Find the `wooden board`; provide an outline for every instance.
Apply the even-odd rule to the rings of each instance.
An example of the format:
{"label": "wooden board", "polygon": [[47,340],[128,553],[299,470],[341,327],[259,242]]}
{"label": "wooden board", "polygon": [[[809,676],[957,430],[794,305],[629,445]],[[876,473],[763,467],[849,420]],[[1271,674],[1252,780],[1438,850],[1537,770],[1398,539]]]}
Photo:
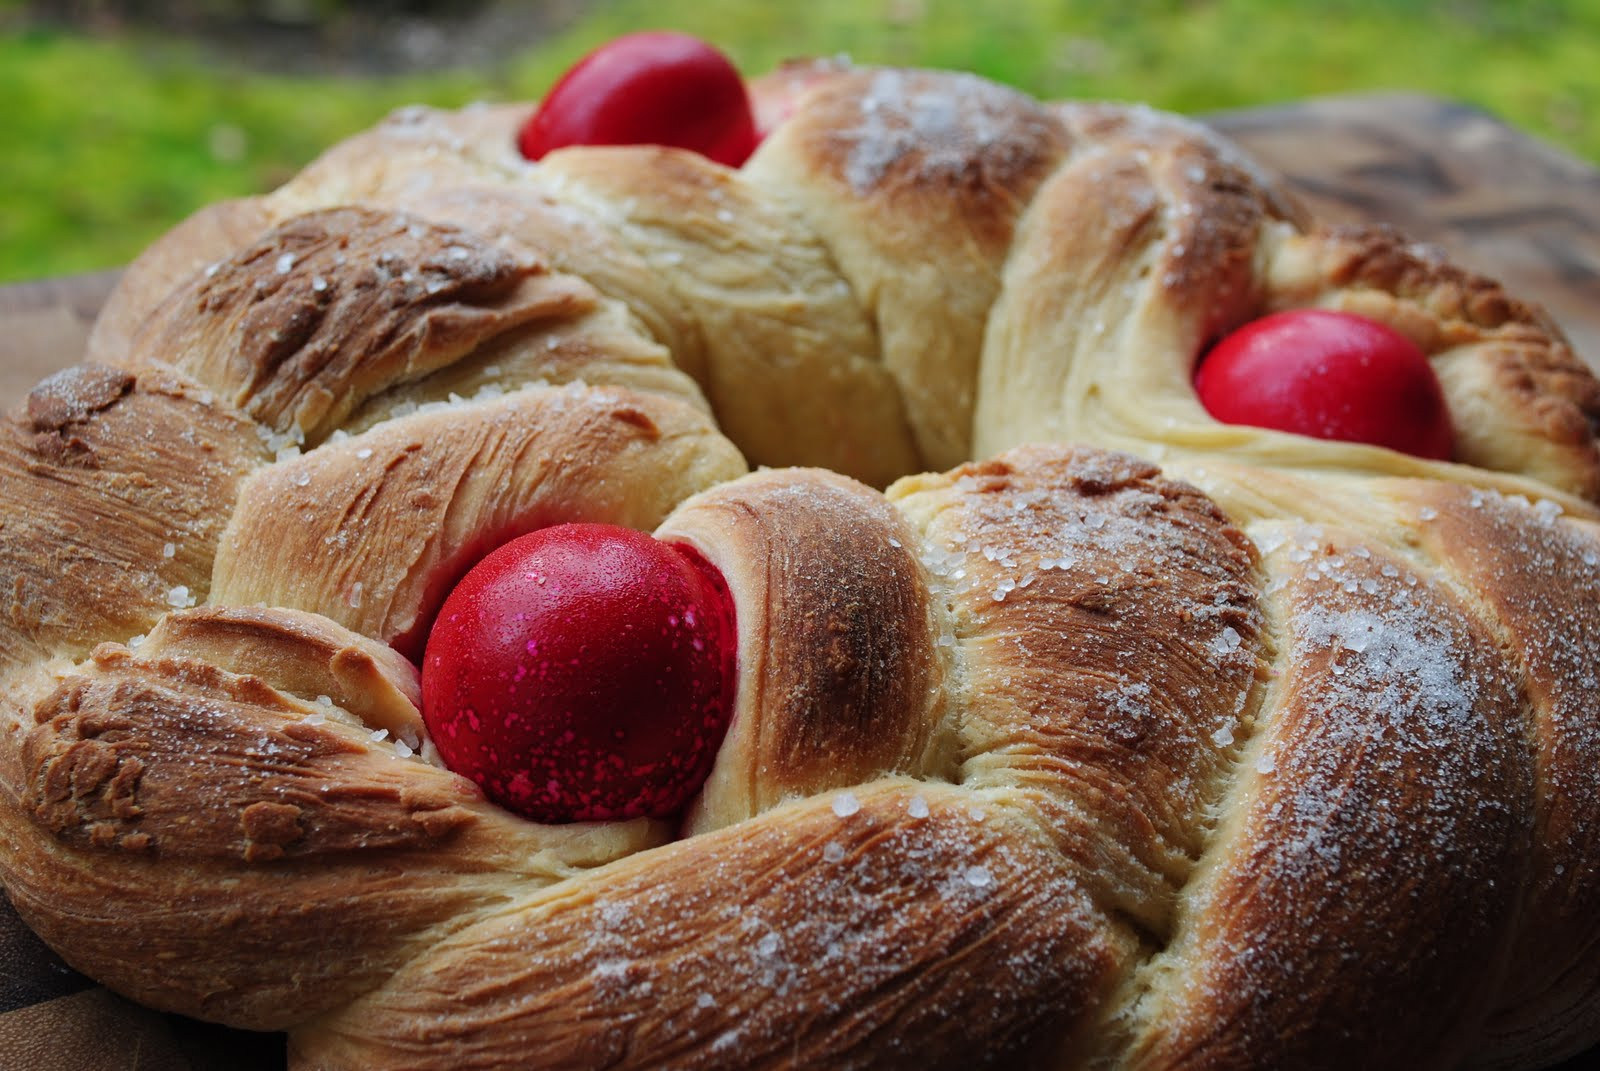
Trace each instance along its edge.
{"label": "wooden board", "polygon": [[[1591,362],[1600,368],[1600,170],[1566,156],[1476,110],[1424,96],[1387,94],[1331,98],[1211,116],[1209,120],[1265,162],[1289,175],[1316,212],[1331,220],[1380,220],[1394,223],[1417,239],[1438,245],[1461,263],[1506,282],[1519,296],[1541,302]],[[73,974],[25,931],[0,895],[0,979],[9,979],[12,992],[0,987],[0,1051],[16,1057],[25,1043],[35,1068],[138,1067],[168,1069],[282,1067],[282,1036],[245,1035],[147,1011],[106,993]],[[78,360],[94,315],[115,281],[116,271],[0,287],[0,405],[11,406],[42,376]],[[77,1048],[60,1046],[64,1030],[93,1031],[105,1041]],[[19,990],[24,975],[43,986]],[[1593,1066],[1579,1058],[1567,1067]]]}
{"label": "wooden board", "polygon": [[1500,280],[1517,296],[1542,304],[1593,366],[1600,370],[1600,169],[1567,155],[1475,109],[1417,94],[1383,94],[1331,98],[1211,117],[1213,124],[1267,163],[1288,175],[1315,213],[1329,221],[1388,221],[1413,237],[1439,246],[1463,265]]}

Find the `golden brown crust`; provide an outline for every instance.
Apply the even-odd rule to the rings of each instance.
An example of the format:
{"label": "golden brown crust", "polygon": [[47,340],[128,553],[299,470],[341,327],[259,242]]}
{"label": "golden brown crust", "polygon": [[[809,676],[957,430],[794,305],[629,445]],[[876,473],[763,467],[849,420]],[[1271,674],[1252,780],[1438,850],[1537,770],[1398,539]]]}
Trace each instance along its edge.
{"label": "golden brown crust", "polygon": [[4,576],[5,615],[0,620],[0,671],[34,660],[61,655],[80,658],[103,639],[125,639],[148,630],[164,611],[206,597],[212,556],[240,482],[262,454],[255,426],[217,404],[207,392],[173,374],[150,371],[137,374],[86,364],[57,374],[38,385],[22,408],[0,420],[0,576]]}
{"label": "golden brown crust", "polygon": [[[1094,122],[1070,110],[1063,112],[1107,141],[1089,141],[1050,175],[1022,218],[984,341],[974,432],[976,453],[983,455],[1023,442],[1087,439],[1104,442],[1131,431],[1127,441],[1174,442],[1174,414],[1205,421],[1190,386],[1191,372],[1204,347],[1256,315],[1264,300],[1256,250],[1287,209],[1217,145],[1142,113],[1100,108]],[[1106,437],[1089,420],[1109,426]]]}
{"label": "golden brown crust", "polygon": [[225,667],[235,674],[263,677],[279,689],[301,699],[331,705],[354,714],[362,724],[387,731],[413,748],[420,747],[425,734],[421,718],[420,680],[417,668],[392,648],[341,628],[324,616],[282,608],[209,606],[166,614],[138,646],[142,658],[176,658]]}
{"label": "golden brown crust", "polygon": [[1523,907],[1508,977],[1488,1027],[1487,1045],[1495,1053],[1521,1052],[1551,1062],[1576,1054],[1589,1042],[1600,1019],[1600,970],[1594,953],[1600,942],[1600,892],[1582,877],[1600,845],[1600,789],[1593,774],[1600,735],[1595,712],[1596,667],[1600,665],[1600,624],[1595,615],[1596,592],[1600,592],[1600,526],[1593,517],[1578,525],[1563,522],[1559,510],[1447,485],[1413,489],[1412,513],[1424,547],[1443,562],[1476,601],[1525,676],[1523,686],[1533,710],[1526,732],[1531,753],[1535,800]]}
{"label": "golden brown crust", "polygon": [[1380,224],[1320,229],[1286,241],[1275,251],[1268,275],[1272,308],[1314,304],[1340,308],[1387,323],[1415,341],[1430,357],[1443,386],[1456,431],[1456,460],[1499,471],[1526,473],[1593,500],[1600,497],[1600,381],[1572,350],[1562,333],[1540,310],[1509,295],[1498,283],[1443,260],[1441,255]]}
{"label": "golden brown crust", "polygon": [[[0,671],[0,867],[18,909],[77,965],[146,1003],[247,1026],[288,1029],[301,1066],[838,1066],[1403,1067],[1562,1058],[1600,1036],[1595,855],[1600,516],[1574,496],[1595,494],[1598,385],[1536,309],[1380,229],[1319,231],[1272,176],[1193,124],[1125,105],[1045,105],[968,76],[821,67],[792,70],[763,88],[764,109],[794,111],[739,172],[666,149],[570,149],[534,166],[514,154],[515,108],[405,113],[329,152],[277,194],[208,212],[143,258],[96,337],[106,359],[45,384],[0,430],[0,559],[14,570]],[[706,787],[683,820],[544,826],[508,815],[433,761],[413,663],[444,591],[487,548],[523,530],[574,519],[627,524],[696,546],[726,577],[738,620],[738,708]],[[1192,366],[1213,339],[1267,310],[1337,305],[1385,320],[1418,341],[1443,377],[1463,443],[1457,465],[1215,423],[1190,389]],[[718,422],[759,462],[825,464],[871,481],[1031,440],[1088,438],[1095,448],[1034,443],[888,490],[813,468],[751,474]],[[1108,444],[1171,454],[1169,473]]]}
{"label": "golden brown crust", "polygon": [[923,465],[941,469],[970,457],[973,395],[985,314],[994,298],[1016,220],[1036,188],[1067,151],[1067,133],[1045,108],[1019,94],[974,77],[911,71],[858,71],[826,80],[805,96],[805,107],[768,137],[744,170],[750,179],[802,212],[833,253],[846,280],[876,324],[885,367],[898,382]]}
{"label": "golden brown crust", "polygon": [[931,581],[950,618],[961,721],[959,762],[962,782],[1001,788],[1035,817],[1101,903],[1152,934],[1166,933],[1177,895],[1205,833],[1207,813],[1249,701],[1262,657],[1252,550],[1242,535],[1194,489],[1162,480],[1150,464],[1122,455],[1035,446],[938,475],[900,482],[889,495],[920,529]]}
{"label": "golden brown crust", "polygon": [[[1152,965],[1129,1067],[1348,1067],[1355,1060],[1391,1067],[1453,1067],[1473,1049],[1472,1033],[1490,1005],[1507,952],[1529,840],[1530,764],[1522,739],[1524,708],[1496,643],[1449,593],[1409,563],[1349,532],[1306,528],[1286,537],[1267,562],[1275,577],[1274,616],[1283,635],[1281,673],[1256,721],[1222,827],[1186,897],[1173,941]],[[1346,972],[1352,956],[1377,968]]]}
{"label": "golden brown crust", "polygon": [[260,1029],[280,1029],[353,998],[481,908],[501,898],[506,883],[547,884],[573,867],[611,859],[660,841],[663,830],[640,823],[564,831],[532,826],[487,805],[471,783],[426,764],[330,705],[304,702],[277,689],[271,681],[184,658],[148,658],[108,644],[90,661],[15,714],[0,771],[8,862],[7,890],[20,913],[74,965],[143,1002]]}
{"label": "golden brown crust", "polygon": [[[556,271],[580,277],[605,295],[622,303],[651,340],[668,348],[676,364],[697,381],[705,380],[704,344],[691,313],[673,291],[669,277],[622,241],[604,218],[596,218],[537,183],[526,164],[509,176],[493,171],[461,174],[450,164],[449,147],[464,141],[463,127],[472,125],[463,113],[432,113],[416,125],[438,132],[436,138],[423,137],[426,148],[417,158],[405,155],[417,148],[412,138],[403,139],[402,166],[396,166],[395,145],[327,164],[325,177],[314,165],[273,197],[280,220],[296,213],[356,203],[391,209],[508,240],[536,253]],[[357,190],[338,180],[360,174],[361,167],[382,167],[384,176]]]}
{"label": "golden brown crust", "polygon": [[882,496],[847,478],[820,471],[788,471],[756,474],[697,496],[680,507],[657,531],[659,538],[690,543],[721,571],[733,598],[739,641],[737,698],[732,721],[712,776],[686,819],[686,830],[703,832],[748,819],[787,798],[857,784],[894,772],[922,776],[948,768],[934,730],[944,717],[942,667],[935,651],[934,609],[913,551],[915,536]]}
{"label": "golden brown crust", "polygon": [[578,280],[546,276],[533,258],[511,254],[461,230],[362,209],[339,209],[296,217],[181,288],[144,326],[133,342],[131,362],[174,366],[218,391],[231,404],[279,433],[296,427],[315,441],[342,421],[357,404],[391,384],[421,378],[502,334],[541,319],[571,319],[593,307],[595,294]]}
{"label": "golden brown crust", "polygon": [[[144,999],[268,1026],[298,1021],[296,1051],[319,1066],[431,1065],[533,1044],[551,1066],[680,1058],[689,1066],[758,1066],[800,1050],[832,1063],[958,1065],[984,1054],[1050,1062],[1116,1056],[1141,1066],[1227,1066],[1243,1053],[1280,1055],[1285,1065],[1332,1066],[1375,1045],[1407,1062],[1463,1052],[1507,968],[1534,825],[1537,756],[1525,747],[1523,686],[1492,631],[1417,563],[1358,536],[1254,520],[1249,541],[1207,498],[1130,457],[1081,448],[1035,447],[893,488],[891,507],[866,488],[828,473],[772,472],[727,483],[684,505],[661,534],[692,540],[726,569],[745,624],[783,595],[762,636],[783,652],[766,724],[748,760],[738,724],[718,763],[746,770],[709,790],[729,797],[698,833],[658,849],[660,831],[559,846],[556,832],[505,816],[417,760],[381,751],[339,698],[306,700],[343,633],[302,615],[219,609],[180,615],[135,652],[109,646],[34,704],[6,775],[10,837],[23,844],[20,904],[53,940],[105,949],[80,962]],[[196,997],[218,964],[193,950],[189,920],[156,919],[157,944],[196,959],[192,974],[121,963],[130,950],[29,893],[111,878],[133,891],[151,889],[148,856],[185,861],[186,881],[260,886],[265,921],[314,894],[318,913],[283,912],[324,947],[328,926],[370,942],[373,967],[317,982],[317,999],[284,1012],[293,957],[310,954],[296,934],[245,993]],[[400,854],[419,899],[396,921],[384,887],[367,892],[372,852]],[[1396,487],[1388,510],[1462,524],[1478,506]],[[861,683],[818,640],[843,626],[855,659],[901,670]],[[1354,987],[1337,963],[1382,947],[1386,973]],[[1556,517],[1527,506],[1501,519],[1508,547]],[[275,637],[231,669],[217,667],[238,628]],[[1599,526],[1561,528],[1568,555],[1600,561]],[[1594,711],[1556,707],[1563,747],[1588,739]],[[976,1016],[996,1025],[948,1034],[930,1024]],[[529,853],[574,860],[520,877]],[[577,1005],[588,1010],[579,1031],[549,1025]],[[350,785],[345,792],[292,788],[303,777]],[[223,925],[199,899],[202,931]],[[1537,819],[1575,830],[1581,816]],[[813,703],[812,687],[850,701]],[[1408,996],[1430,994],[1426,1019]]]}
{"label": "golden brown crust", "polygon": [[[1065,101],[1052,106],[1059,117],[1084,145],[1118,144],[1131,155],[1174,156],[1183,176],[1173,178],[1195,187],[1205,186],[1217,192],[1245,193],[1262,200],[1265,214],[1302,228],[1310,225],[1310,216],[1283,176],[1269,171],[1233,143],[1203,123],[1141,105],[1105,102]],[[1221,173],[1212,173],[1213,166],[1221,165]]]}
{"label": "golden brown crust", "polygon": [[231,605],[263,604],[314,611],[416,658],[442,597],[472,563],[498,543],[546,524],[586,520],[650,529],[686,496],[745,471],[743,461],[703,414],[672,400],[622,390],[574,387],[533,388],[485,401],[447,405],[385,422],[371,430],[259,471],[245,483],[217,553],[211,601]]}
{"label": "golden brown crust", "polygon": [[665,279],[693,322],[704,367],[698,378],[723,429],[755,464],[803,463],[839,471],[879,488],[920,463],[895,378],[880,356],[876,329],[820,239],[794,211],[739,174],[685,151],[653,147],[571,149],[552,156],[540,169],[541,179],[560,195],[602,217]]}
{"label": "golden brown crust", "polygon": [[[755,462],[822,465],[880,485],[908,463],[941,468],[1029,440],[1083,440],[1150,453],[1222,454],[1263,466],[1435,476],[1505,487],[1491,473],[1526,474],[1590,498],[1600,494],[1595,415],[1600,384],[1538,310],[1381,228],[1317,228],[1275,177],[1204,126],[1137,106],[1074,103],[1046,106],[973,77],[926,71],[855,70],[838,62],[800,65],[766,85],[770,106],[793,110],[738,173],[668,149],[569,149],[531,165],[512,148],[526,105],[406,111],[329,152],[282,189],[243,210],[280,221],[309,210],[359,202],[492,232],[626,305],[628,319],[702,389],[737,443]],[[1188,387],[1194,363],[1219,335],[1266,311],[1309,304],[1343,305],[1387,321],[1420,341],[1442,377],[1458,429],[1460,466],[1450,469],[1385,450],[1217,424]],[[558,376],[668,390],[659,365],[641,380],[634,359],[608,363],[579,346]],[[214,241],[221,227],[196,225],[193,245]],[[151,269],[184,261],[181,239]]]}
{"label": "golden brown crust", "polygon": [[791,803],[755,821],[669,845],[524,902],[440,945],[344,1012],[317,1023],[294,1042],[301,1065],[338,1069],[383,1066],[437,1067],[527,1065],[556,1068],[679,1066],[685,1068],[1010,1066],[1083,1024],[1106,990],[1112,967],[1125,952],[1080,887],[1061,873],[1052,854],[1025,832],[983,817],[963,793],[891,779],[865,785],[847,797],[825,795]]}
{"label": "golden brown crust", "polygon": [[[456,805],[471,790],[431,791],[398,778],[387,799],[372,793],[353,800],[329,793],[286,792],[298,767],[336,776],[340,766],[372,751],[321,725],[305,723],[307,709],[255,676],[234,674],[197,659],[137,655],[108,644],[93,655],[89,671],[70,677],[31,710],[35,723],[18,750],[23,769],[22,796],[35,819],[66,843],[82,840],[132,853],[152,853],[175,863],[184,858],[269,861],[290,856],[340,855],[359,846],[376,850],[421,845],[448,836],[471,816]],[[194,796],[220,791],[230,794],[224,807]],[[246,765],[251,774],[240,777],[228,768]],[[207,767],[193,773],[182,773],[181,764]]]}
{"label": "golden brown crust", "polygon": [[127,267],[96,318],[87,343],[87,361],[115,365],[123,362],[141,325],[181,282],[246,245],[271,226],[272,214],[265,198],[237,198],[205,206],[154,242]]}
{"label": "golden brown crust", "polygon": [[498,105],[478,103],[451,112],[425,106],[406,106],[396,109],[372,127],[329,147],[272,195],[293,204],[292,213],[338,204],[386,204],[391,196],[423,194],[467,183],[523,176],[532,170],[516,151],[516,130],[526,114],[526,105]]}

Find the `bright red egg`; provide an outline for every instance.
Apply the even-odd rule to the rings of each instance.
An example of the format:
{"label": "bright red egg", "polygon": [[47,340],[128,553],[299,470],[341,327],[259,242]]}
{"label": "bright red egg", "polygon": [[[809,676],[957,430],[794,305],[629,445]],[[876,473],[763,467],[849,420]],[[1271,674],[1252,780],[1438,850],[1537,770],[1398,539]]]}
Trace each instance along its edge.
{"label": "bright red egg", "polygon": [[422,672],[423,718],[446,766],[478,783],[491,799],[530,820],[556,822],[671,816],[682,809],[706,778],[730,719],[735,681],[735,635],[733,603],[721,575],[692,548],[608,524],[568,524],[538,530],[501,546],[478,563],[449,594],[428,637]]}
{"label": "bright red egg", "polygon": [[519,132],[519,148],[526,158],[536,161],[549,152],[568,146],[648,144],[686,148],[732,168],[740,166],[756,147],[758,139],[751,103],[742,77],[726,56],[702,40],[682,33],[647,31],[622,36],[589,53],[563,75]]}
{"label": "bright red egg", "polygon": [[1275,429],[1319,438],[1373,444],[1428,459],[1449,460],[1453,451],[1454,430],[1440,384],[1425,355],[1414,343],[1385,324],[1345,312],[1317,309],[1298,309],[1273,314],[1247,324],[1222,339],[1203,357],[1195,376],[1195,388],[1205,409],[1220,422]]}

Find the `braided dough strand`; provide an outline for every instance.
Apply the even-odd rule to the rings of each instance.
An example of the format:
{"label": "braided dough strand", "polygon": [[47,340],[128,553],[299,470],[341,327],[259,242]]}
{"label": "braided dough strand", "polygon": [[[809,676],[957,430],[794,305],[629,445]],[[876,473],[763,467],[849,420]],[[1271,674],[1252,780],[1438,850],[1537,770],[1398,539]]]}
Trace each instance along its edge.
{"label": "braided dough strand", "polygon": [[[351,204],[398,210],[516,244],[620,303],[641,352],[658,345],[693,383],[647,385],[604,359],[617,336],[556,377],[704,394],[721,423],[755,464],[814,464],[879,485],[919,466],[941,469],[1027,441],[1085,440],[1155,455],[1220,452],[1257,465],[1429,476],[1504,487],[1496,473],[1529,475],[1584,498],[1600,496],[1600,385],[1540,311],[1383,228],[1321,228],[1308,218],[1277,178],[1198,124],[1136,106],[1041,103],[969,76],[916,71],[853,71],[825,65],[807,73],[792,114],[736,173],[678,151],[650,147],[572,148],[530,165],[512,148],[523,108],[409,109],[326,153],[277,193],[209,213],[157,243],[131,274],[139,295],[179,283],[183,269],[234,252],[237,234],[266,218],[279,225],[304,212]],[[1188,381],[1206,346],[1256,315],[1304,306],[1344,307],[1387,323],[1419,344],[1440,374],[1460,437],[1457,466],[1421,461],[1385,450],[1215,423],[1198,404]],[[90,348],[99,359],[119,361],[134,317],[120,296]]]}

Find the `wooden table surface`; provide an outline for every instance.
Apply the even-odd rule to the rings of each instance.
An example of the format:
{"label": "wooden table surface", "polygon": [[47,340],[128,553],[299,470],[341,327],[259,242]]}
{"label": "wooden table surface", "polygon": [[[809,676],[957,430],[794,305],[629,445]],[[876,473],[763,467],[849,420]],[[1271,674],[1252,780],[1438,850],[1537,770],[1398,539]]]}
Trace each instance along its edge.
{"label": "wooden table surface", "polygon": [[1289,175],[1302,196],[1320,216],[1331,221],[1386,220],[1416,238],[1439,246],[1463,265],[1501,280],[1516,296],[1542,304],[1569,336],[1578,352],[1600,369],[1600,169],[1520,132],[1476,109],[1411,93],[1327,98],[1283,107],[1235,112],[1213,117],[1213,124],[1266,162]]}
{"label": "wooden table surface", "polygon": [[[1329,220],[1386,220],[1422,241],[1438,245],[1464,265],[1500,279],[1519,296],[1542,303],[1584,356],[1600,369],[1600,172],[1473,109],[1423,96],[1387,94],[1330,98],[1208,117],[1266,163],[1288,174],[1314,210]],[[10,408],[41,377],[78,360],[92,319],[116,278],[116,271],[0,287],[0,405]],[[241,1054],[253,1054],[254,1067],[282,1066],[282,1038],[236,1035],[173,1017],[158,1017],[124,1003],[107,1022],[148,1058],[137,1066],[199,1069],[241,1066]],[[116,1000],[64,975],[58,992],[12,995],[0,1025],[14,1019],[27,1030],[32,1001]],[[0,952],[30,958],[49,955],[33,946],[0,897]],[[103,1066],[135,1067],[132,1056]],[[73,1066],[69,1055],[51,1067]],[[1596,1066],[1578,1059],[1567,1067]]]}

